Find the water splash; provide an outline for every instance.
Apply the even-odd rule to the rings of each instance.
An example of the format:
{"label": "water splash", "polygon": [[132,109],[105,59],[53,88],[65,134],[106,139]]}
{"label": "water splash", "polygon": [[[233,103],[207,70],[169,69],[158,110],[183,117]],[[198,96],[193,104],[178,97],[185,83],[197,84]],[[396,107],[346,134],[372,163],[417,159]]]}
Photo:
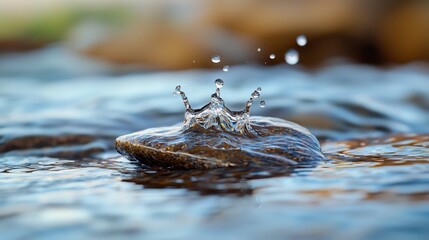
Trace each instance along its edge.
{"label": "water splash", "polygon": [[193,109],[190,104],[186,95],[181,89],[180,85],[176,87],[176,91],[181,97],[186,109],[183,122],[169,127],[151,128],[118,137],[115,142],[116,150],[121,154],[129,159],[138,161],[150,167],[173,169],[205,169],[247,166],[285,166],[312,165],[324,159],[318,140],[305,128],[297,124],[278,118],[254,116],[250,116],[250,110],[254,100],[260,98],[262,89],[259,87],[252,92],[242,111],[233,111],[226,107],[220,91],[224,84],[223,79],[215,79],[216,90],[212,95],[209,103],[199,109]]}
{"label": "water splash", "polygon": [[[201,128],[238,134],[250,137],[256,136],[258,134],[251,127],[249,118],[250,114],[250,110],[254,100],[260,97],[261,88],[259,87],[252,93],[249,99],[246,103],[244,110],[240,111],[233,111],[226,107],[224,101],[221,97],[220,90],[224,85],[224,81],[221,79],[215,79],[216,92],[211,95],[211,101],[200,109],[192,109],[192,108],[185,93],[181,89],[180,84],[176,87],[175,92],[180,95],[185,106],[185,113],[183,130],[188,130],[203,127]],[[260,105],[262,107],[266,106],[264,100]]]}
{"label": "water splash", "polygon": [[247,101],[245,109],[245,112],[250,112],[250,108],[253,103],[253,100],[260,97],[260,92],[262,91],[260,87],[258,87],[251,95],[250,99]]}
{"label": "water splash", "polygon": [[176,85],[175,92],[176,94],[180,94],[181,97],[186,109],[186,111],[191,110],[192,110],[191,106],[186,95],[182,90],[181,92],[181,87],[179,84],[177,87]]}

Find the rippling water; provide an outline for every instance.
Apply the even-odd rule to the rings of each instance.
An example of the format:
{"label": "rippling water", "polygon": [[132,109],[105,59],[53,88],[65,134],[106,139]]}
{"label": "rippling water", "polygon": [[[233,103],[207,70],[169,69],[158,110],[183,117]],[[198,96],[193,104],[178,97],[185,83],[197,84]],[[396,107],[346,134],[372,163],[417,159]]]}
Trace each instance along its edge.
{"label": "rippling water", "polygon": [[[283,239],[287,238],[354,239],[427,239],[429,229],[429,71],[421,66],[411,65],[387,69],[355,65],[331,65],[315,71],[283,66],[264,68],[256,66],[231,66],[228,72],[218,70],[170,72],[137,72],[125,74],[74,56],[57,47],[34,53],[0,58],[0,239],[117,239],[125,237],[155,239],[190,238],[219,239]],[[231,109],[242,109],[251,91],[259,85],[263,89],[261,100],[266,100],[267,108],[253,108],[252,114],[280,117],[299,123],[308,128],[321,140],[324,153],[329,159],[314,167],[250,169],[246,168],[182,171],[152,171],[122,157],[114,150],[114,139],[120,135],[151,127],[171,125],[182,120],[184,110],[180,99],[172,95],[175,86],[181,84],[193,106],[202,106],[209,101],[214,78],[224,78],[223,98]]]}

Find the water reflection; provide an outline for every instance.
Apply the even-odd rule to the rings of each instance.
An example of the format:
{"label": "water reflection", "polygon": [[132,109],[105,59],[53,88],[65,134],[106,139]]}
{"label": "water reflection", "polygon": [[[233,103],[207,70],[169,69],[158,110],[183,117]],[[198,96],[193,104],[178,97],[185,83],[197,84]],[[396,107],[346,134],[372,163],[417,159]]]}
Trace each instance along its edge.
{"label": "water reflection", "polygon": [[183,188],[191,191],[195,191],[203,195],[208,195],[212,194],[219,195],[232,195],[241,196],[252,195],[255,189],[249,184],[249,180],[268,178],[279,176],[286,177],[293,173],[293,168],[289,167],[290,168],[257,168],[245,167],[247,168],[237,167],[239,168],[221,169],[203,170],[171,171],[161,170],[155,171],[146,169],[142,169],[137,173],[132,174],[131,178],[122,179],[123,181],[136,183],[145,187],[143,188]]}

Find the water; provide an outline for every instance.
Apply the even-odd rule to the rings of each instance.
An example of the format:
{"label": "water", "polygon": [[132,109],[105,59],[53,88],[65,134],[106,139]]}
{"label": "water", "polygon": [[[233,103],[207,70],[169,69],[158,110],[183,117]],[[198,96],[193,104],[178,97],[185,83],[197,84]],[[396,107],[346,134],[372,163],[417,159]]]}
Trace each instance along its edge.
{"label": "water", "polygon": [[185,108],[184,124],[180,127],[186,130],[193,129],[195,125],[201,127],[206,130],[212,128],[228,133],[238,133],[246,135],[246,133],[254,132],[251,127],[249,118],[250,114],[250,109],[253,103],[253,100],[260,97],[261,87],[259,87],[252,93],[250,98],[245,105],[244,110],[240,111],[232,111],[226,106],[224,101],[221,97],[220,90],[224,85],[224,81],[220,78],[215,80],[216,91],[211,96],[210,102],[199,109],[191,109],[188,99],[185,94],[181,89],[180,85],[176,87],[176,92],[181,95]]}
{"label": "water", "polygon": [[275,54],[270,54],[269,58],[271,59],[275,59],[276,55],[275,57]]}
{"label": "water", "polygon": [[213,57],[212,55],[211,61],[214,63],[220,63],[221,59],[220,56],[216,55],[214,55]]}
{"label": "water", "polygon": [[230,66],[227,65],[223,66],[223,70],[224,72],[228,72],[229,71],[229,67]]}
{"label": "water", "polygon": [[215,90],[219,91],[217,90],[221,88],[224,86],[224,81],[221,79],[216,79],[215,81],[215,85],[217,89]]}
{"label": "water", "polygon": [[321,151],[319,142],[308,130],[294,123],[279,118],[255,116],[250,117],[250,109],[254,100],[260,97],[261,88],[259,87],[253,92],[242,111],[234,111],[228,108],[221,96],[221,89],[224,85],[224,81],[220,79],[215,80],[216,91],[211,96],[210,102],[199,109],[192,109],[186,94],[181,90],[180,85],[176,87],[176,93],[180,94],[185,107],[184,122],[168,127],[152,128],[118,137],[115,142],[116,150],[131,161],[137,161],[152,168],[176,169],[207,169],[223,167],[293,167],[313,165],[320,161],[325,159]]}
{"label": "water", "polygon": [[304,35],[299,35],[298,37],[297,35],[296,42],[299,46],[305,46],[307,43],[307,37]]}
{"label": "water", "polygon": [[[308,128],[321,141],[323,151],[330,161],[320,161],[317,165],[295,168],[244,168],[180,171],[157,171],[145,168],[120,156],[114,149],[114,139],[121,135],[152,127],[169,126],[183,120],[183,107],[171,93],[171,86],[181,85],[196,108],[210,101],[211,87],[220,72],[202,70],[122,74],[96,64],[90,64],[62,50],[48,49],[26,55],[0,59],[0,225],[1,239],[137,239],[194,239],[202,236],[206,239],[298,239],[426,239],[428,234],[429,204],[429,74],[426,66],[410,65],[388,69],[354,65],[331,65],[315,71],[286,67],[235,66],[223,80],[228,87],[222,88],[222,97],[232,109],[243,109],[243,101],[258,85],[263,87],[263,96],[269,107],[252,109],[252,115],[272,116],[294,121]],[[47,59],[55,59],[55,64],[46,64]]]}
{"label": "water", "polygon": [[285,60],[288,64],[293,65],[297,64],[299,61],[299,53],[298,51],[294,49],[292,49],[288,50],[285,54]]}

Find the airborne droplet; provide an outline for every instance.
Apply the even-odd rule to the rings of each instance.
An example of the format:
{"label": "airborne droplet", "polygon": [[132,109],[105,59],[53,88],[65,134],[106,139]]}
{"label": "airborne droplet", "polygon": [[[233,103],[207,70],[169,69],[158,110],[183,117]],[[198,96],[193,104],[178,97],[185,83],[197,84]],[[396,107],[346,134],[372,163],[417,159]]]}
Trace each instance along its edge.
{"label": "airborne droplet", "polygon": [[252,94],[251,96],[252,98],[256,98],[260,97],[260,93],[259,92],[255,90]]}
{"label": "airborne droplet", "polygon": [[294,49],[291,49],[287,51],[285,55],[285,60],[288,64],[293,65],[297,64],[299,61],[299,55],[298,51]]}
{"label": "airborne droplet", "polygon": [[175,92],[177,94],[179,94],[181,91],[181,87],[179,84],[177,87],[176,85]]}
{"label": "airborne droplet", "polygon": [[271,59],[275,59],[276,55],[275,57],[275,54],[270,54],[269,58]]}
{"label": "airborne droplet", "polygon": [[260,52],[261,52],[261,48],[257,48],[257,51]]}
{"label": "airborne droplet", "polygon": [[215,82],[216,87],[218,88],[222,88],[224,84],[224,81],[221,79],[216,79]]}
{"label": "airborne droplet", "polygon": [[260,106],[261,108],[265,108],[266,106],[266,105],[265,101],[260,101]]}
{"label": "airborne droplet", "polygon": [[213,57],[212,55],[211,61],[214,63],[219,63],[221,61],[220,56],[216,55],[214,55]]}
{"label": "airborne droplet", "polygon": [[297,35],[296,42],[299,46],[305,46],[307,43],[307,39],[305,35],[299,35],[298,37]]}
{"label": "airborne droplet", "polygon": [[229,67],[230,66],[226,65],[224,66],[223,67],[223,71],[225,72],[229,71]]}

